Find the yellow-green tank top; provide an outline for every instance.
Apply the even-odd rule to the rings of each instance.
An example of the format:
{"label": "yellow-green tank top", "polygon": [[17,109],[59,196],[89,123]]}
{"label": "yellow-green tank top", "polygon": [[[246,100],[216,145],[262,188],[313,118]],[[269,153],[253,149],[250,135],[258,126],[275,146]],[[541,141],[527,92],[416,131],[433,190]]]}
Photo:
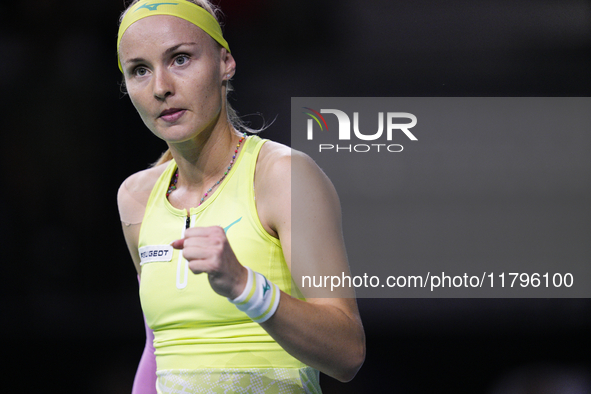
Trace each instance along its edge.
{"label": "yellow-green tank top", "polygon": [[140,293],[141,304],[148,326],[153,329],[158,380],[157,387],[159,393],[319,393],[318,371],[307,366],[290,355],[257,324],[227,300],[212,290],[206,274],[195,275],[190,271],[182,253],[169,247],[170,242],[182,238],[189,217],[191,227],[221,226],[225,231],[231,247],[240,262],[265,276],[287,294],[291,294],[291,276],[284,258],[280,242],[265,231],[259,220],[255,205],[254,176],[258,154],[265,141],[255,136],[247,137],[231,170],[215,192],[198,207],[189,209],[191,213],[172,207],[165,195],[177,166],[173,159],[157,181],[148,200],[139,238],[139,249],[142,259]]}

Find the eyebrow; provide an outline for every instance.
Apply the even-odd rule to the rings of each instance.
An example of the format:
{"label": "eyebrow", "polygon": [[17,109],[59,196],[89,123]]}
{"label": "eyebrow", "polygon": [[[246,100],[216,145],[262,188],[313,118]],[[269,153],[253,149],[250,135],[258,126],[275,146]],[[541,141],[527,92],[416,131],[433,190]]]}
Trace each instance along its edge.
{"label": "eyebrow", "polygon": [[[185,42],[176,45],[165,50],[163,54],[165,55],[169,55],[169,54],[174,52],[183,46],[193,46],[198,44],[195,42]],[[136,63],[144,61],[144,60],[145,59],[137,57],[139,58],[134,58],[126,60],[124,64],[129,64]]]}

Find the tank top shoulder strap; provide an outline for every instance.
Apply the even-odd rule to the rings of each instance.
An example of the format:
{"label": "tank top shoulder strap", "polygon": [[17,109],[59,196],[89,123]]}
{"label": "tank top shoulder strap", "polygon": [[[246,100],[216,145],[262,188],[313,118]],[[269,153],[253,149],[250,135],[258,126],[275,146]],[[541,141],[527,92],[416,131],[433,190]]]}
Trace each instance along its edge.
{"label": "tank top shoulder strap", "polygon": [[258,156],[263,145],[267,140],[254,135],[254,136],[249,137],[249,143],[245,147],[244,155],[245,165],[241,166],[241,170],[248,174],[249,183],[249,187],[252,191],[254,187],[254,178]]}
{"label": "tank top shoulder strap", "polygon": [[156,204],[160,198],[165,198],[167,190],[170,184],[171,179],[176,168],[176,163],[174,159],[171,159],[166,168],[157,180],[152,190],[146,206],[146,215],[150,211],[152,207]]}
{"label": "tank top shoulder strap", "polygon": [[254,224],[267,240],[280,247],[279,240],[271,236],[264,228],[259,218],[255,198],[255,174],[258,157],[264,143],[269,140],[255,136],[250,136],[243,152],[243,161],[239,167],[238,172],[232,181],[238,182],[234,186],[239,188],[239,195],[247,196],[245,202]]}

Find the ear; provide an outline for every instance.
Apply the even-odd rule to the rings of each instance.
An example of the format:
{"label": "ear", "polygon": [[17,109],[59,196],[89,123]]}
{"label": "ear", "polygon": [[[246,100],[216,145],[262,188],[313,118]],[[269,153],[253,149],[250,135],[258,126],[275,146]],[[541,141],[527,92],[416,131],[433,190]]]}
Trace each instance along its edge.
{"label": "ear", "polygon": [[224,48],[222,48],[221,59],[221,66],[220,70],[222,74],[221,77],[222,80],[229,80],[234,76],[236,67],[236,63],[232,55]]}

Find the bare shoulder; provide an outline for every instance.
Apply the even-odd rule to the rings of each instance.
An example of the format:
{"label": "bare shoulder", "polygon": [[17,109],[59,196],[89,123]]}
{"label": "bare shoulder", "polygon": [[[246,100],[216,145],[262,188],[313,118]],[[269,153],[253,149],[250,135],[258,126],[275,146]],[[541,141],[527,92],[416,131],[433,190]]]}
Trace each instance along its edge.
{"label": "bare shoulder", "polygon": [[260,179],[275,175],[288,174],[290,171],[290,167],[292,152],[291,148],[285,145],[272,141],[267,141],[262,147],[258,156],[255,175]]}
{"label": "bare shoulder", "polygon": [[335,194],[331,197],[336,198],[336,192],[332,183],[328,177],[311,157],[304,153],[279,143],[269,141],[262,146],[257,165],[257,177],[263,183],[273,187],[273,189],[278,189],[278,185],[285,186],[281,190],[290,192],[292,187],[295,187],[303,193],[316,191],[321,193]]}
{"label": "bare shoulder", "polygon": [[256,172],[258,177],[263,181],[267,179],[274,182],[285,180],[289,182],[294,170],[304,170],[308,176],[315,173],[319,176],[326,177],[322,171],[314,161],[314,160],[304,153],[279,143],[271,141],[267,141],[261,149],[257,163]]}
{"label": "bare shoulder", "polygon": [[262,146],[257,163],[255,175],[255,191],[259,216],[263,225],[272,236],[277,236],[282,226],[286,224],[292,211],[292,202],[296,202],[296,209],[303,202],[313,205],[320,199],[328,202],[329,210],[335,210],[335,213],[340,212],[340,208],[337,195],[333,185],[325,174],[314,161],[306,154],[276,142],[268,141]]}
{"label": "bare shoulder", "polygon": [[123,233],[131,256],[138,274],[141,275],[140,260],[138,249],[139,234],[147,203],[152,190],[156,182],[165,169],[168,163],[165,163],[159,166],[140,171],[128,177],[121,185],[119,189],[117,198],[119,211],[122,224]]}
{"label": "bare shoulder", "polygon": [[168,163],[165,163],[156,167],[146,169],[133,174],[123,181],[118,191],[118,196],[117,196],[119,211],[122,222],[129,224],[135,224],[141,222],[144,214],[145,208],[151,192],[157,180],[167,167]]}

